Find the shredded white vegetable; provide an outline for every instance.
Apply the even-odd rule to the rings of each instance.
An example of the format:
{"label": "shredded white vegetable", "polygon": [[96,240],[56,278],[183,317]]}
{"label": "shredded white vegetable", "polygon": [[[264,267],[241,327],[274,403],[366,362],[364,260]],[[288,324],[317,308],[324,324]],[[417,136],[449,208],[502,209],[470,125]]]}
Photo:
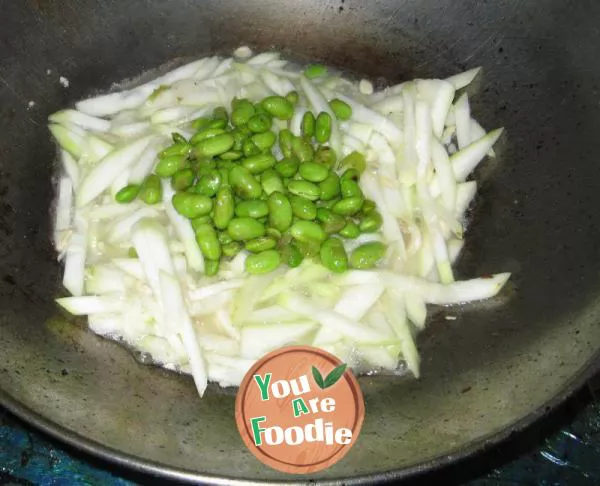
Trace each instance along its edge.
{"label": "shredded white vegetable", "polygon": [[[427,324],[427,304],[455,305],[495,296],[511,276],[505,273],[455,282],[452,266],[462,251],[465,215],[476,193],[477,183],[466,179],[487,156],[494,156],[493,146],[502,134],[502,128],[486,132],[475,119],[466,93],[456,93],[474,81],[480,67],[442,79],[419,79],[376,91],[368,78],[356,83],[335,74],[310,80],[274,52],[254,54],[247,46],[236,49],[231,58],[208,57],[180,66],[140,86],[84,100],[49,117],[49,129],[60,148],[61,166],[55,209],[54,240],[58,255],[65,263],[63,283],[71,296],[57,299],[57,303],[73,315],[88,316],[89,328],[102,336],[125,339],[132,346],[152,355],[153,360],[166,368],[192,374],[200,397],[211,380],[225,386],[238,385],[251,365],[268,351],[290,344],[314,345],[335,353],[358,370],[398,372],[401,360],[416,378],[420,372],[416,336]],[[162,200],[150,207],[142,203],[118,204],[114,196],[124,185],[139,184],[154,170],[159,152],[169,144],[173,131],[189,139],[196,133],[190,122],[222,105],[229,109],[234,98],[247,98],[254,102],[274,94],[284,96],[293,90],[299,95],[294,116],[289,122],[278,120],[272,129],[276,134],[285,127],[300,136],[303,113],[327,113],[333,118],[329,145],[340,158],[354,151],[363,152],[368,165],[359,182],[365,196],[375,202],[382,217],[382,229],[344,242],[347,252],[368,241],[381,241],[389,247],[383,265],[370,270],[351,270],[339,275],[308,259],[294,269],[283,266],[267,275],[251,276],[245,273],[246,250],[229,261],[223,260],[217,277],[204,276],[205,263],[190,222],[176,211],[171,201],[175,192],[167,178],[162,181]],[[348,120],[338,121],[329,103],[334,97],[350,105],[353,113]]]}

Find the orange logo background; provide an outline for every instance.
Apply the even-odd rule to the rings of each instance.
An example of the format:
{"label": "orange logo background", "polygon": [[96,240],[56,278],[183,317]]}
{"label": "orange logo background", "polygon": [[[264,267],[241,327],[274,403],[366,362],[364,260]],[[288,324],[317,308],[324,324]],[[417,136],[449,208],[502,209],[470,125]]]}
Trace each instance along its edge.
{"label": "orange logo background", "polygon": [[[236,400],[236,422],[242,438],[249,449],[259,460],[273,468],[288,473],[310,473],[325,469],[340,460],[357,440],[364,418],[364,399],[355,377],[348,368],[333,385],[334,376],[326,377],[342,363],[337,357],[320,349],[304,346],[294,346],[279,349],[266,355],[251,368],[240,385]],[[323,390],[313,375],[312,367],[316,367],[325,382]]]}

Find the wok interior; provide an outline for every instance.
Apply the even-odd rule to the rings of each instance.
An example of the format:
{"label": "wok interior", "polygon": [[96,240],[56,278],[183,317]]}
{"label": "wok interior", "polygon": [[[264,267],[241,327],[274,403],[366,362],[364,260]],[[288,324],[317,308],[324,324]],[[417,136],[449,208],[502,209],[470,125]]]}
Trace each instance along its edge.
{"label": "wok interior", "polygon": [[[496,160],[489,160],[477,174],[480,188],[458,273],[461,278],[504,271],[514,272],[510,287],[494,301],[438,312],[419,341],[423,362],[420,381],[385,377],[364,377],[360,380],[366,399],[366,418],[361,437],[345,459],[317,477],[350,477],[401,469],[405,475],[419,466],[438,465],[497,439],[511,426],[526,423],[573,388],[590,372],[600,341],[596,300],[600,275],[599,226],[594,224],[600,200],[597,127],[598,67],[595,56],[600,34],[592,28],[600,3],[542,0],[523,2],[491,2],[438,0],[295,2],[291,0],[237,1],[137,1],[121,2],[36,0],[29,2],[6,2],[1,6],[0,51],[0,195],[0,273],[0,401],[24,417],[89,450],[131,465],[182,477],[213,475],[254,479],[279,478],[281,473],[264,469],[244,447],[234,424],[234,391],[211,386],[203,400],[198,399],[191,379],[137,364],[124,348],[93,335],[59,315],[53,299],[60,290],[61,270],[49,241],[55,151],[46,130],[46,115],[72,102],[176,58],[194,58],[214,53],[227,54],[243,43],[260,51],[275,48],[300,61],[318,61],[375,79],[396,82],[415,77],[444,77],[469,67],[484,66],[484,74],[472,102],[472,110],[487,130],[503,125],[508,129]],[[69,79],[69,89],[58,83],[59,75]],[[444,314],[457,315],[457,320],[445,321]]]}

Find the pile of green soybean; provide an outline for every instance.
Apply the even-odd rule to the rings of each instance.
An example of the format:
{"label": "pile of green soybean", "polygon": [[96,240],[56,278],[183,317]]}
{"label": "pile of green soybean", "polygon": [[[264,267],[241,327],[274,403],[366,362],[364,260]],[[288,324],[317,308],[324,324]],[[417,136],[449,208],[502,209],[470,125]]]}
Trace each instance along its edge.
{"label": "pile of green soybean", "polygon": [[[332,271],[340,274],[349,268],[364,269],[375,267],[385,255],[385,245],[375,240],[356,247],[348,256],[342,239],[356,239],[363,233],[378,232],[383,221],[374,202],[365,198],[359,186],[359,179],[366,166],[364,155],[354,151],[339,161],[333,149],[326,144],[330,138],[333,120],[327,112],[315,114],[307,110],[302,119],[301,136],[294,136],[288,128],[281,129],[277,136],[273,129],[274,119],[289,121],[293,117],[298,98],[297,92],[291,92],[286,96],[269,96],[257,104],[245,99],[234,99],[231,104],[231,117],[223,106],[214,109],[212,116],[196,119],[191,124],[195,134],[188,140],[179,133],[172,133],[173,143],[161,152],[153,172],[139,185],[130,184],[122,188],[115,197],[119,203],[128,203],[138,198],[150,205],[163,201],[161,178],[169,178],[175,193],[171,201],[177,212],[190,220],[197,243],[205,259],[205,275],[217,275],[221,259],[234,257],[244,248],[250,253],[245,262],[246,271],[251,274],[270,273],[283,263],[296,268],[306,258],[313,258]],[[328,103],[338,120],[348,120],[352,114],[351,106],[335,98]],[[272,152],[277,142],[283,158],[279,161]]]}

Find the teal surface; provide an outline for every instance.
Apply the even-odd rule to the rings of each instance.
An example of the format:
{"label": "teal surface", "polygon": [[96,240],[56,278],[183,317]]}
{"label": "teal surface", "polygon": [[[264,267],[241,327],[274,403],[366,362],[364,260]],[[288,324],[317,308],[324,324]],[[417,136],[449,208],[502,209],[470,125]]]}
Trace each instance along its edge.
{"label": "teal surface", "polygon": [[[600,485],[600,396],[597,385],[587,386],[544,420],[490,451],[434,474],[413,480],[410,484],[432,484],[482,486],[538,485],[542,486],[567,485]],[[75,484],[124,486],[157,482],[152,478],[138,475],[122,470],[114,470],[111,466],[79,453],[37,432],[0,408],[0,484],[11,485],[71,485]]]}

